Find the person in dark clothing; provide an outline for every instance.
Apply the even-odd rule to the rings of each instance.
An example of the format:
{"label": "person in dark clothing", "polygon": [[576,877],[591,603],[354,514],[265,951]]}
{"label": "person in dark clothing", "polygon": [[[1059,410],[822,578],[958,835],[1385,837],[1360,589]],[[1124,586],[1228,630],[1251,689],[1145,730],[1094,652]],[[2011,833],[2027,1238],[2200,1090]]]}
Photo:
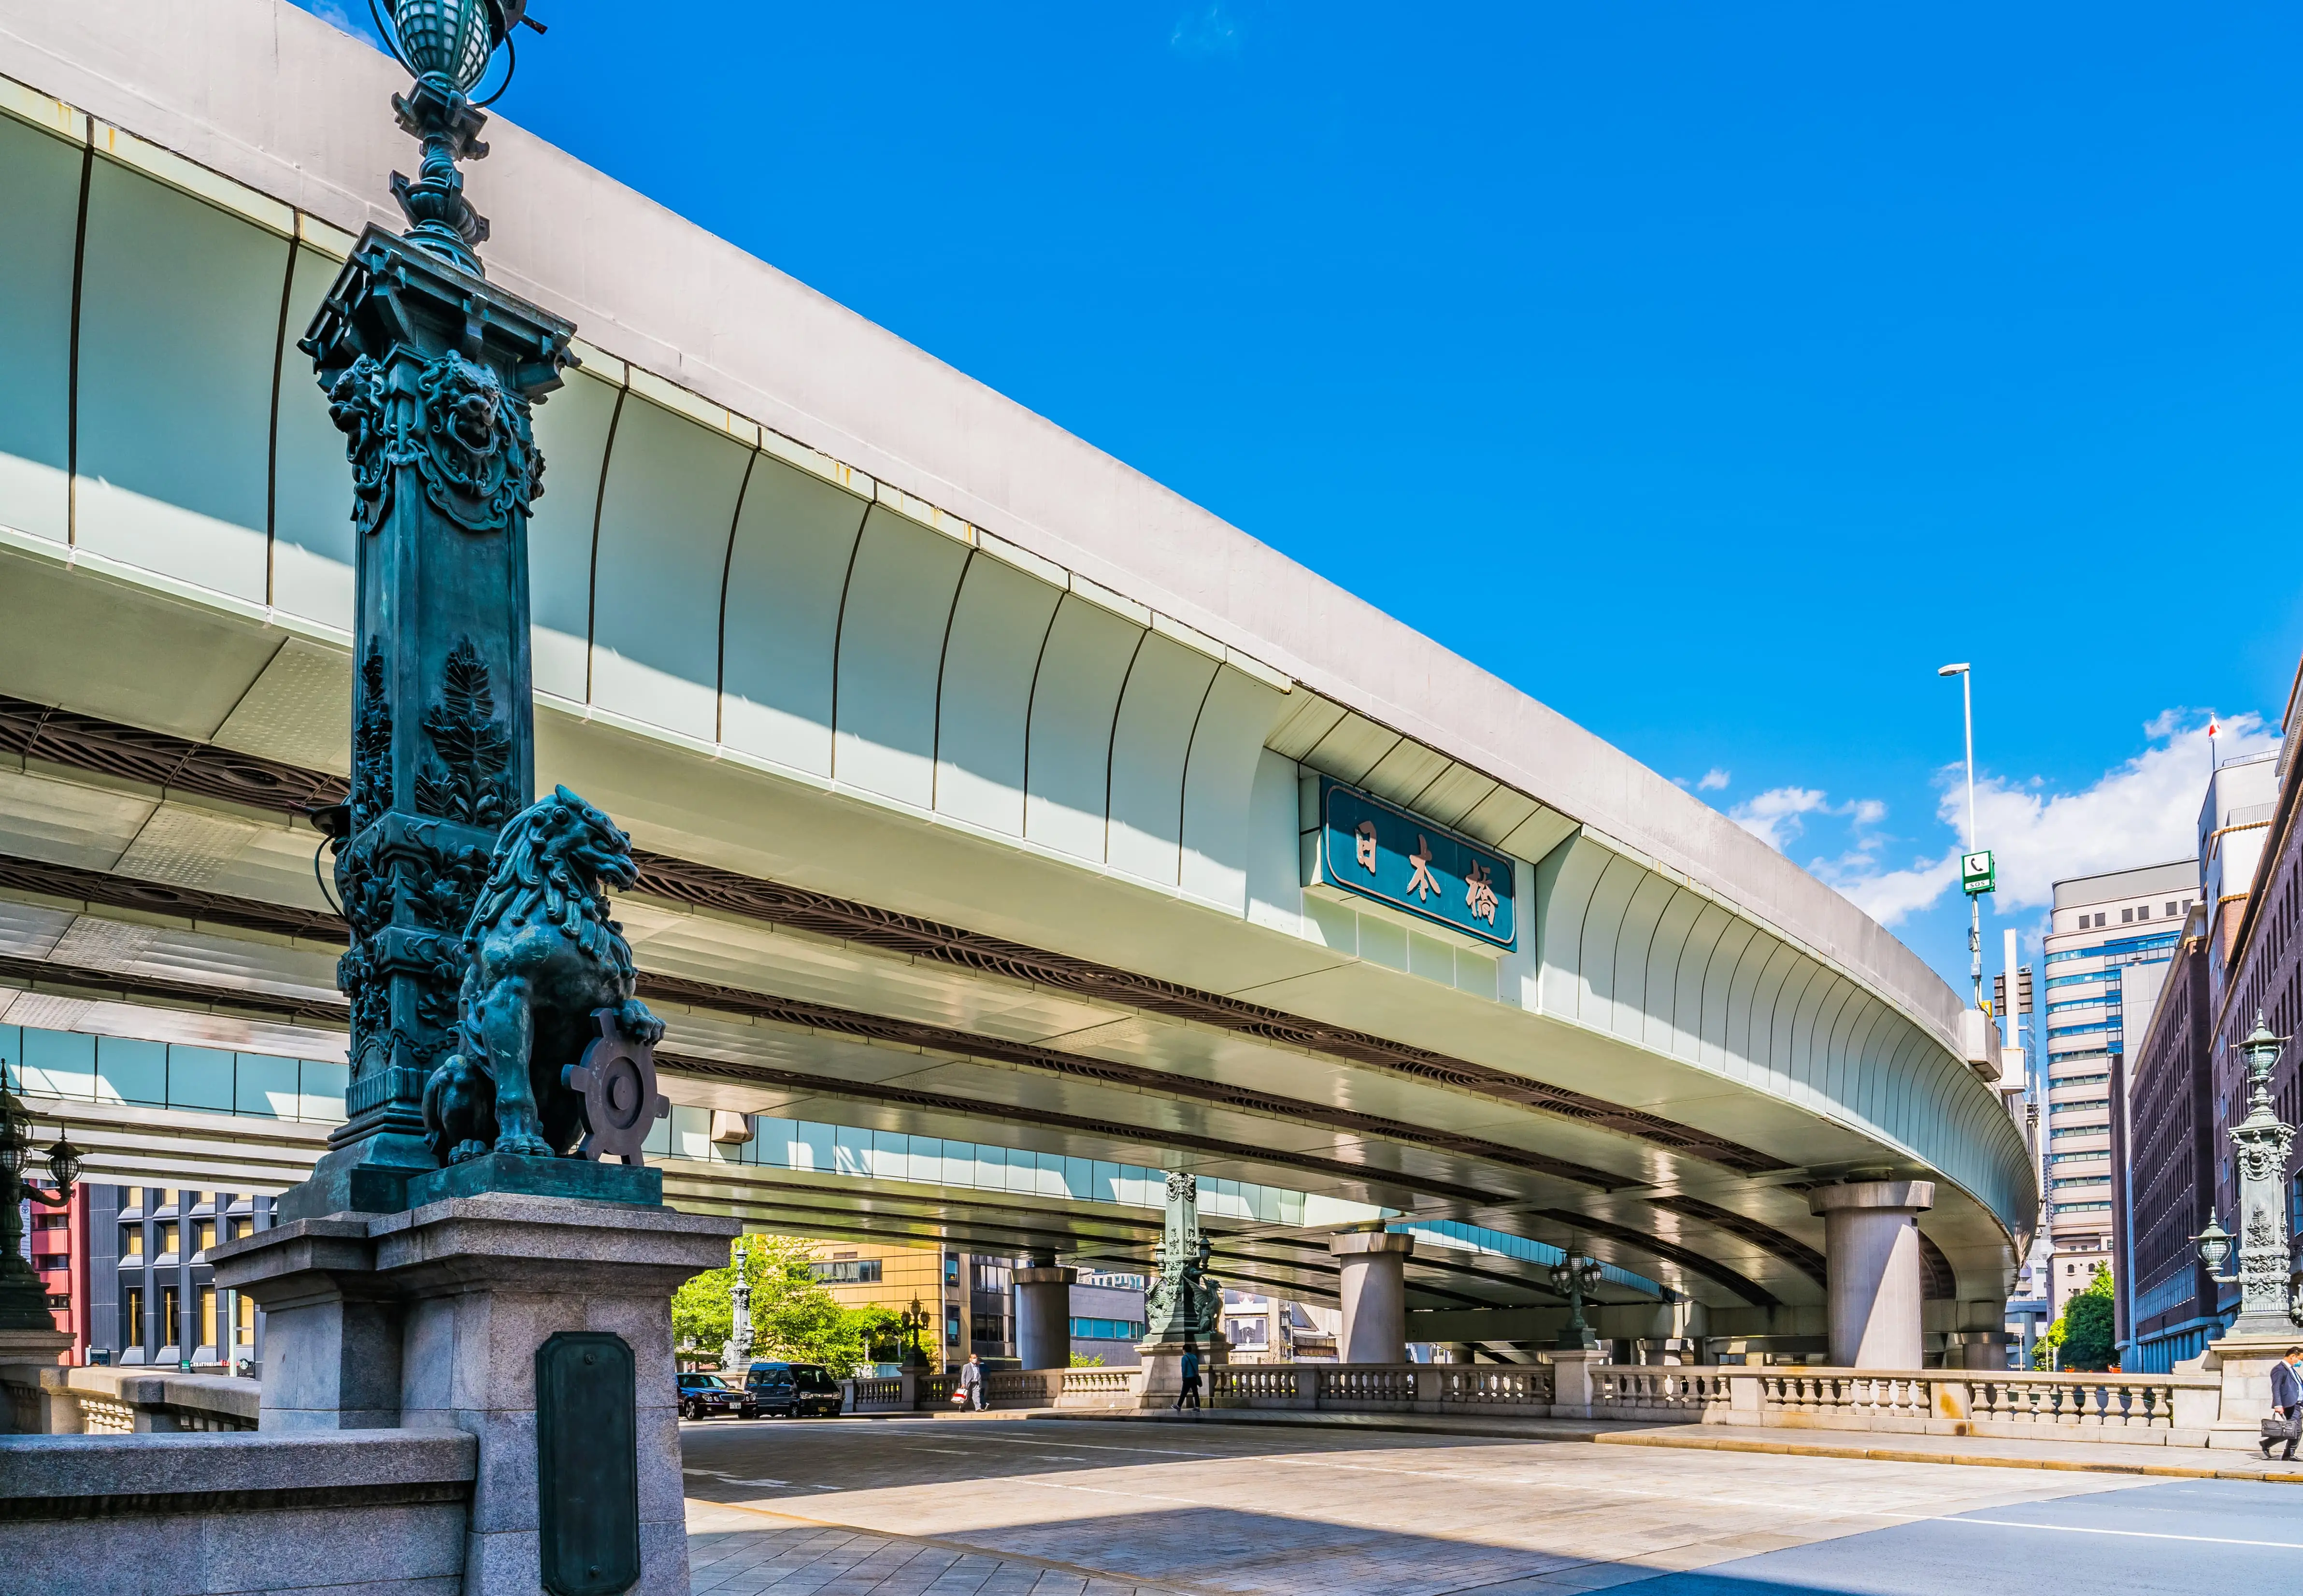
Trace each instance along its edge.
{"label": "person in dark clothing", "polygon": [[1198,1353],[1187,1345],[1180,1361],[1181,1388],[1175,1405],[1175,1411],[1183,1412],[1187,1401],[1194,1411],[1201,1410],[1200,1384],[1200,1362]]}
{"label": "person in dark clothing", "polygon": [[[2296,1457],[2299,1436],[2303,1436],[2303,1429],[2299,1429],[2299,1420],[2303,1420],[2303,1347],[2290,1347],[2271,1370],[2272,1401],[2275,1413],[2286,1427],[2282,1460],[2292,1460]],[[2273,1440],[2266,1436],[2260,1444],[2266,1461],[2270,1458]]]}

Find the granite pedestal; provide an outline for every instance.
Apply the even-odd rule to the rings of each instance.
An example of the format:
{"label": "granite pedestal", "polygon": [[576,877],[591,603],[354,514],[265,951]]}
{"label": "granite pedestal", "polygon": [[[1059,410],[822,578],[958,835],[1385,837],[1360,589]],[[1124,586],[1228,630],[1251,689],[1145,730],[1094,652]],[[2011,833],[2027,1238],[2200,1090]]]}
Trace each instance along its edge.
{"label": "granite pedestal", "polygon": [[1179,1340],[1141,1344],[1137,1349],[1143,1375],[1136,1404],[1144,1410],[1172,1408],[1182,1390],[1182,1358],[1187,1350],[1197,1353],[1201,1367],[1200,1396],[1203,1406],[1211,1405],[1209,1369],[1217,1364],[1228,1363],[1229,1343],[1219,1334],[1187,1343]]}
{"label": "granite pedestal", "polygon": [[701,1271],[725,1265],[737,1221],[650,1205],[483,1190],[384,1214],[346,1213],[294,1220],[211,1249],[218,1286],[248,1292],[268,1313],[260,1430],[283,1432],[370,1429],[468,1431],[478,1447],[464,1567],[466,1596],[540,1596],[536,1350],[557,1331],[607,1331],[621,1338],[635,1356],[641,1578],[630,1589],[645,1596],[686,1596],[688,1572],[669,1300],[677,1286]]}

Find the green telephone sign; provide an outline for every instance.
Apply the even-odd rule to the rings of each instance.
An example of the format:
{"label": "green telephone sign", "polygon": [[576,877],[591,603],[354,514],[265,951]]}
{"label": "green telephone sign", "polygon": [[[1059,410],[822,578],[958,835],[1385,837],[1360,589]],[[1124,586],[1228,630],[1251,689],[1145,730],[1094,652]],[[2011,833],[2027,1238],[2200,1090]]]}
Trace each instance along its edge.
{"label": "green telephone sign", "polygon": [[1995,885],[1995,866],[1992,853],[1987,849],[1962,855],[1961,864],[1962,891],[1970,897],[1993,892]]}

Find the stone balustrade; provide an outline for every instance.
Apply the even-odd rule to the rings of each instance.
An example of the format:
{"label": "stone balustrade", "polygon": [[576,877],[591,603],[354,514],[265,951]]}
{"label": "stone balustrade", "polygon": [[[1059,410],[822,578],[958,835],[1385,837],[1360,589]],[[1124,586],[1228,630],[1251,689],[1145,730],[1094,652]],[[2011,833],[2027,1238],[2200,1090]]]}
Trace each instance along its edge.
{"label": "stone balustrade", "polygon": [[1975,1372],[1967,1374],[1969,1415],[1974,1423],[2005,1427],[2012,1432],[2042,1428],[2100,1430],[2117,1432],[2121,1440],[2135,1440],[2134,1431],[2205,1429],[2213,1422],[2220,1381],[2216,1376],[2078,1374],[2047,1375]]}
{"label": "stone balustrade", "polygon": [[[2206,1446],[2219,1410],[2221,1379],[2213,1373],[2139,1376],[1958,1370],[1863,1371],[1803,1365],[1576,1365],[1575,1390],[1589,1390],[1589,1402],[1565,1400],[1552,1364],[1212,1364],[1204,1369],[1206,1406],[1225,1408],[1568,1418],[1613,1422],[1731,1425]],[[987,1372],[984,1392],[990,1407],[1125,1410],[1144,1406],[1141,1368]],[[908,1375],[854,1380],[848,1412],[908,1412],[948,1407],[957,1375]]]}
{"label": "stone balustrade", "polygon": [[0,1366],[0,1385],[6,1396],[5,1414],[11,1432],[23,1434],[128,1434],[252,1431],[257,1429],[260,1390],[257,1381],[221,1375],[198,1375],[130,1367],[13,1364]]}
{"label": "stone balustrade", "polygon": [[[1862,1371],[1802,1365],[1590,1365],[1573,1371],[1589,1402],[1564,1400],[1551,1364],[1260,1364],[1211,1365],[1206,1372],[1210,1407],[1444,1414],[1919,1433],[1933,1433],[2206,1446],[2215,1419],[2222,1382],[2213,1374],[2135,1376],[1950,1370]],[[1140,1370],[1065,1370],[1055,1405],[1068,1410],[1141,1406]]]}

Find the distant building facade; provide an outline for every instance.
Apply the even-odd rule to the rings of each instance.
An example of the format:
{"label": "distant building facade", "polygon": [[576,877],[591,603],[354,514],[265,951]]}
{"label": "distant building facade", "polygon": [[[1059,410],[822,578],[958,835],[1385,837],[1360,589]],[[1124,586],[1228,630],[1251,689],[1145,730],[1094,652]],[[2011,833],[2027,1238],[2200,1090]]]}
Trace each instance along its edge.
{"label": "distant building facade", "polygon": [[130,1186],[81,1183],[88,1204],[87,1345],[83,1361],[224,1372],[262,1359],[264,1314],[246,1294],[216,1287],[206,1255],[210,1246],[273,1225],[273,1199],[267,1195],[168,1186]]}
{"label": "distant building facade", "polygon": [[[2114,1054],[2119,1173],[2114,1247],[2118,1256],[2115,1327],[2122,1370],[2162,1372],[2198,1354],[2229,1322],[2236,1290],[2214,1282],[2198,1261],[2194,1240],[2212,1217],[2234,1212],[2238,1190],[2228,1130],[2244,1113],[2243,1065],[2236,1050],[2260,1009],[2282,1035],[2291,1033],[2297,1009],[2298,954],[2290,930],[2297,899],[2294,774],[2288,761],[2299,706],[2291,693],[2282,746],[2215,765],[2197,821],[2199,903],[2187,916],[2172,958],[2151,975],[2130,973],[2124,996],[2134,1045],[2125,1060]],[[2299,1116],[2292,1049],[2273,1076],[2282,1114],[2292,1122]],[[2303,1219],[2303,1189],[2290,1201]]]}
{"label": "distant building facade", "polygon": [[2096,1265],[2114,1266],[2117,1147],[2125,1127],[2126,1027],[2130,984],[2135,987],[2138,1032],[2148,1020],[2151,1001],[2179,944],[2184,919],[2199,899],[2198,865],[2185,860],[2055,882],[2052,926],[2045,939],[2044,976],[2037,996],[2046,1045],[2046,1094],[2041,1159],[2048,1246],[2042,1291],[2051,1317],[2061,1317],[2070,1296],[2088,1285]]}
{"label": "distant building facade", "polygon": [[[2277,1035],[2290,1039],[2274,1065],[2270,1087],[2279,1116],[2290,1125],[2303,1123],[2303,1082],[2298,1081],[2303,1045],[2292,1040],[2303,1026],[2303,775],[2293,753],[2303,730],[2303,667],[2299,665],[2282,719],[2285,736],[2276,756],[2259,756],[2254,763],[2257,777],[2219,816],[2235,868],[2218,901],[2229,935],[2209,945],[2222,987],[2213,1022],[2211,1082],[2214,1117],[2214,1205],[2228,1224],[2238,1205],[2237,1173],[2228,1129],[2245,1115],[2247,1090],[2240,1045],[2260,1017]],[[2303,1178],[2291,1162],[2286,1173],[2290,1245],[2303,1254]],[[2220,1304],[2226,1316],[2236,1310],[2237,1288],[2224,1287]],[[2248,874],[2240,878],[2235,866],[2244,860]],[[2290,1255],[2290,1270],[2303,1258]]]}
{"label": "distant building facade", "polygon": [[2127,1153],[2121,1202],[2118,1253],[2127,1266],[2117,1271],[2115,1334],[2124,1372],[2166,1372],[2178,1362],[2196,1355],[2221,1328],[2215,1292],[2193,1244],[2209,1217],[2208,1172],[2214,1168],[2214,1112],[2208,1058],[2212,1034],[2206,908],[2192,909],[2154,1009],[2130,1057]]}

